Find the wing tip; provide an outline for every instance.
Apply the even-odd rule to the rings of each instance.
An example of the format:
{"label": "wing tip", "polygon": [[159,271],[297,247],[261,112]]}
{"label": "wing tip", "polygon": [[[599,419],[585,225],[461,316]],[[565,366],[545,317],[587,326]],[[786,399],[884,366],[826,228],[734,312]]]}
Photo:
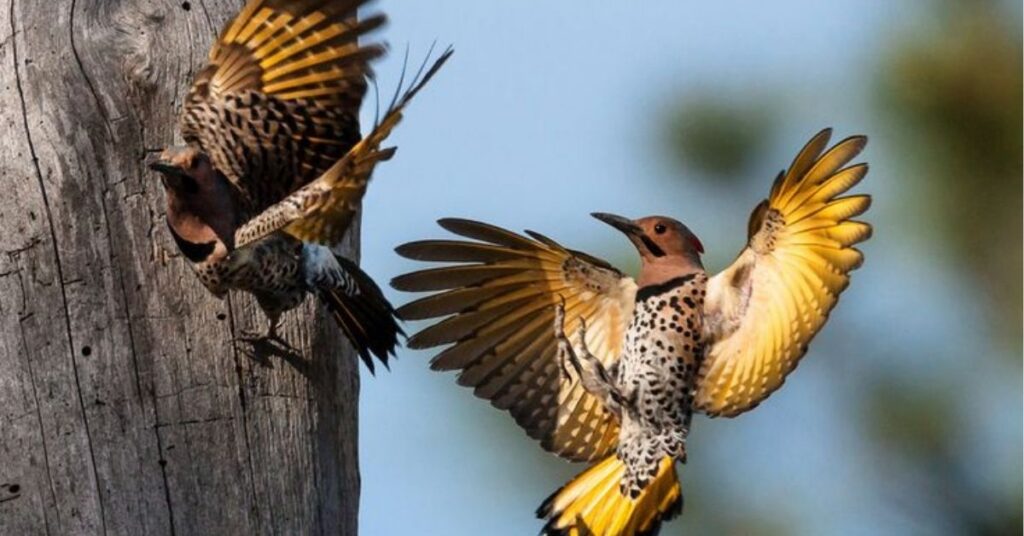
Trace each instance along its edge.
{"label": "wing tip", "polygon": [[869,223],[857,220],[849,220],[860,225],[864,226],[864,232],[863,236],[858,239],[854,244],[864,242],[868,240],[873,237],[874,233],[874,226]]}
{"label": "wing tip", "polygon": [[850,147],[850,151],[846,158],[849,160],[855,158],[864,150],[868,142],[868,138],[866,135],[856,134],[845,138],[835,144],[832,149],[845,146]]}
{"label": "wing tip", "polygon": [[422,260],[420,257],[420,252],[424,247],[428,247],[432,240],[417,240],[398,245],[394,248],[394,252],[401,257],[412,260]]}
{"label": "wing tip", "polygon": [[[419,291],[418,289],[410,280],[419,274],[419,271],[416,271],[393,277],[389,282],[389,284],[393,289],[406,292],[415,292]],[[402,306],[398,309],[399,313],[406,306]]]}
{"label": "wing tip", "polygon": [[446,217],[436,220],[437,225],[450,232],[458,234],[457,228],[464,226],[473,226],[482,225],[482,223],[478,221],[459,217]]}

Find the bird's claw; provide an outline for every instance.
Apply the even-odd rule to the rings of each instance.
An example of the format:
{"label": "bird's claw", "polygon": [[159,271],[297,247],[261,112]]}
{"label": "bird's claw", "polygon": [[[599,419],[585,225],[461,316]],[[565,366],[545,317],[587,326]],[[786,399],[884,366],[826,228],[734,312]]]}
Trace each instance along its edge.
{"label": "bird's claw", "polygon": [[573,376],[570,372],[567,362],[579,373],[579,364],[576,359],[575,352],[570,341],[566,335],[564,327],[565,315],[565,302],[564,297],[559,296],[561,302],[555,306],[554,330],[554,335],[557,342],[557,357],[562,377],[568,381],[573,382]]}
{"label": "bird's claw", "polygon": [[560,377],[571,384],[575,382],[575,377],[570,371],[570,363],[574,369],[577,367],[572,351],[564,345],[564,343],[560,342],[558,352],[558,362],[560,370]]}
{"label": "bird's claw", "polygon": [[278,322],[272,322],[264,334],[256,330],[242,330],[239,335],[233,339],[234,344],[243,343],[247,344],[255,349],[260,346],[269,346],[276,347],[281,350],[294,353],[298,351],[277,331]]}
{"label": "bird's claw", "polygon": [[587,331],[587,326],[586,319],[581,316],[579,325],[577,329],[577,333],[579,340],[581,344],[585,344]]}
{"label": "bird's claw", "polygon": [[564,329],[565,309],[565,302],[564,297],[559,296],[561,302],[555,305],[555,315],[553,324],[554,326],[555,337],[558,339],[564,339],[565,337]]}

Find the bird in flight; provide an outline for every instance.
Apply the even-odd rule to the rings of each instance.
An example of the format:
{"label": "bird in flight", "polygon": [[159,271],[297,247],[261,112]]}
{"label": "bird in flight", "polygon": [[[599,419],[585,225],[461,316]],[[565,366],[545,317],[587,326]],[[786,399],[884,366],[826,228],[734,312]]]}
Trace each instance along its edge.
{"label": "bird in flight", "polygon": [[250,0],[225,28],[210,50],[209,63],[196,76],[181,111],[179,126],[186,145],[166,148],[149,166],[160,174],[167,198],[167,222],[174,241],[203,284],[218,298],[233,289],[251,292],[270,321],[264,338],[288,345],[276,332],[281,314],[301,304],[309,292],[322,301],[372,372],[374,355],[386,365],[401,332],[392,307],[374,281],[353,262],[334,252],[358,212],[375,164],[391,157],[395,149],[380,146],[401,118],[405,106],[452,54],[449,48],[426,70],[426,62],[402,94],[402,81],[389,108],[367,136],[361,138],[358,115],[371,73],[370,62],[384,54],[385,47],[378,43],[361,45],[358,39],[386,22],[382,13],[357,19],[356,11],[365,0]]}
{"label": "bird in flight", "polygon": [[675,464],[687,461],[686,441],[694,413],[731,418],[750,410],[779,388],[797,365],[864,258],[854,245],[871,237],[872,226],[853,219],[867,210],[871,201],[868,195],[843,195],[866,175],[867,164],[847,165],[864,149],[866,137],[852,136],[827,149],[831,133],[827,128],[812,138],[774,182],[769,195],[750,214],[747,244],[727,269],[711,277],[702,266],[703,245],[687,226],[670,217],[652,216],[633,220],[605,213],[592,215],[625,234],[642,258],[640,276],[634,280],[599,258],[566,248],[539,233],[520,235],[488,224],[458,219],[439,220],[441,227],[468,240],[425,240],[400,246],[397,253],[413,260],[456,263],[399,276],[391,282],[397,290],[432,293],[398,309],[405,320],[443,319],[409,338],[409,348],[445,347],[431,360],[432,369],[460,371],[457,381],[512,416],[545,449],[569,460],[591,462],[591,466],[544,501],[536,514],[547,522],[542,533],[573,535],[650,535],[682,510],[682,495]]}

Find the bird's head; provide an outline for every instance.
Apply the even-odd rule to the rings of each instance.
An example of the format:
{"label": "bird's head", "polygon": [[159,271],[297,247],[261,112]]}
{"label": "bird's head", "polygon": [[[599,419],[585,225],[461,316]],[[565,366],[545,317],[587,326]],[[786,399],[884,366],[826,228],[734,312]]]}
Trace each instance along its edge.
{"label": "bird's head", "polygon": [[663,216],[650,216],[633,220],[612,214],[602,213],[592,213],[595,218],[612,226],[625,234],[638,250],[642,260],[641,284],[661,281],[703,269],[700,256],[705,251],[700,241],[689,228],[677,220]]}
{"label": "bird's head", "polygon": [[167,195],[167,219],[180,247],[183,242],[194,243],[207,243],[218,238],[226,244],[231,244],[234,230],[237,225],[237,207],[230,184],[225,177],[214,168],[208,156],[197,148],[189,146],[174,146],[166,149],[156,158],[148,162],[148,167],[159,172]]}
{"label": "bird's head", "polygon": [[173,146],[165,149],[159,156],[148,163],[149,168],[160,173],[164,186],[168,191],[186,198],[211,192],[220,187],[221,180],[207,155],[197,148],[190,146]]}

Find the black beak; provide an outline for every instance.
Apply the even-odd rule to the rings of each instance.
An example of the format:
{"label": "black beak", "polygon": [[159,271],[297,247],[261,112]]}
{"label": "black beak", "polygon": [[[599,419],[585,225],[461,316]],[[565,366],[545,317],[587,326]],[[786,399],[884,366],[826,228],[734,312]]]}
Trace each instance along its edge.
{"label": "black beak", "polygon": [[655,257],[663,257],[665,253],[651,238],[646,235],[642,228],[629,219],[616,215],[605,213],[592,213],[591,215],[597,219],[608,224],[622,232],[634,243],[638,249],[642,247]]}
{"label": "black beak", "polygon": [[633,237],[639,237],[643,235],[642,229],[630,220],[626,218],[617,215],[606,213],[596,212],[591,214],[595,218],[603,222],[608,224],[627,235]]}
{"label": "black beak", "polygon": [[152,170],[169,175],[175,175],[180,173],[180,169],[167,161],[159,158],[154,158],[147,162],[147,166]]}

